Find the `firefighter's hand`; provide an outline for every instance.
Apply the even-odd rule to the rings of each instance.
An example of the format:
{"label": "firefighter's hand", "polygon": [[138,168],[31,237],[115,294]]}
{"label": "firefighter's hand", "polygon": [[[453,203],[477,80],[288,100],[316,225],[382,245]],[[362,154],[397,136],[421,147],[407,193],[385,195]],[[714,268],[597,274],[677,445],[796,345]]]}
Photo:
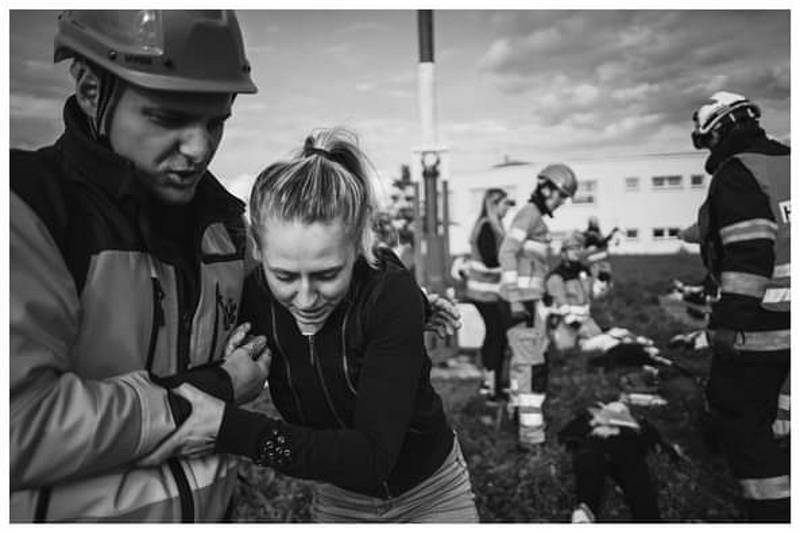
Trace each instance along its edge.
{"label": "firefighter's hand", "polygon": [[268,347],[264,336],[249,336],[250,323],[243,323],[234,330],[225,346],[225,360],[221,367],[230,375],[234,394],[234,403],[241,404],[253,400],[260,394],[265,385],[271,360],[271,353]]}
{"label": "firefighter's hand", "polygon": [[225,405],[223,401],[188,384],[183,384],[171,390],[191,402],[192,410],[188,418],[154,450],[137,462],[138,467],[152,467],[162,464],[171,457],[199,457],[212,453],[224,413]]}
{"label": "firefighter's hand", "polygon": [[431,308],[431,314],[425,325],[425,330],[434,332],[438,336],[443,339],[447,336],[455,333],[462,325],[460,312],[455,304],[446,298],[433,293],[429,294],[425,293]]}
{"label": "firefighter's hand", "polygon": [[518,284],[515,282],[507,282],[505,283],[501,283],[498,289],[498,293],[499,297],[506,301],[511,301],[514,294],[518,288]]}
{"label": "firefighter's hand", "polygon": [[736,331],[722,328],[723,329],[707,330],[707,334],[713,353],[724,359],[729,359],[737,357],[739,353],[735,347]]}

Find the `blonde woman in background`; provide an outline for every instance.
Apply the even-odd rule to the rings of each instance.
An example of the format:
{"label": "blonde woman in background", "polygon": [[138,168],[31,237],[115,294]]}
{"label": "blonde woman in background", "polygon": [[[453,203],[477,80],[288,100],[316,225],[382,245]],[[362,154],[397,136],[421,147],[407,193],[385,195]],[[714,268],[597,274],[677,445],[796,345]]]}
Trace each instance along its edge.
{"label": "blonde woman in background", "polygon": [[480,392],[492,401],[507,400],[509,395],[504,391],[503,372],[503,365],[508,344],[506,336],[509,317],[508,304],[500,299],[498,293],[501,274],[498,253],[505,234],[502,221],[511,206],[515,205],[514,201],[508,198],[507,192],[499,188],[489,188],[484,195],[481,210],[473,227],[470,238],[470,258],[467,283],[467,297],[479,311],[485,326],[485,334],[481,350],[481,357],[484,373]]}

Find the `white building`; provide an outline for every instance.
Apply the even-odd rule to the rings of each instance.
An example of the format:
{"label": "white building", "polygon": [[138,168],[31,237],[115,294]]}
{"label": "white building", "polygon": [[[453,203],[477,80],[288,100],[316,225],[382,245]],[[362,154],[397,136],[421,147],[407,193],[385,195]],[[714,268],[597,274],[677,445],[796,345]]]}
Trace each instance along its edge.
{"label": "white building", "polygon": [[[696,222],[697,212],[705,198],[710,177],[704,172],[705,152],[656,154],[598,159],[578,159],[565,161],[575,172],[580,183],[574,199],[558,209],[553,218],[545,218],[554,238],[553,247],[557,252],[558,241],[571,230],[585,230],[590,214],[598,217],[602,232],[607,233],[615,226],[621,229],[611,246],[612,254],[673,253],[682,249],[691,252],[698,252],[699,246],[683,243],[678,237],[678,231]],[[507,228],[517,209],[526,203],[534,187],[536,175],[548,162],[532,163],[507,162],[489,169],[472,173],[454,173],[449,181],[450,197],[450,250],[452,255],[469,253],[468,235],[479,212],[484,192],[491,187],[504,188],[517,203],[504,220]]]}

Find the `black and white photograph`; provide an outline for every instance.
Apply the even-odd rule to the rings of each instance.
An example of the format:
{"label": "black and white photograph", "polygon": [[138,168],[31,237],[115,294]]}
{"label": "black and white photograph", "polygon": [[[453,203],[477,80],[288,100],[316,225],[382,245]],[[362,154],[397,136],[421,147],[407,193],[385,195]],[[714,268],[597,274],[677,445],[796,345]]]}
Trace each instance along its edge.
{"label": "black and white photograph", "polygon": [[222,5],[207,2],[155,10],[119,3],[92,6],[11,2],[0,21],[7,38],[7,269],[9,331],[7,355],[8,498],[3,521],[16,527],[26,523],[261,523],[386,524],[791,523],[790,364],[791,336],[790,188],[792,12],[789,1],[640,4],[500,1],[490,4],[443,2],[386,6],[335,2]]}

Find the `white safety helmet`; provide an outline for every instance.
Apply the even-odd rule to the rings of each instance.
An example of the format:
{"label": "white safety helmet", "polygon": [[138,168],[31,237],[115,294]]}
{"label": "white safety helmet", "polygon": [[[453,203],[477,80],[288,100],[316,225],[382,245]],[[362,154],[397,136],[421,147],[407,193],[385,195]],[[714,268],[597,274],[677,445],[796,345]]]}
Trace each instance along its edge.
{"label": "white safety helmet", "polygon": [[693,145],[699,149],[708,147],[708,141],[712,132],[727,124],[733,124],[743,121],[757,121],[761,115],[760,108],[742,95],[725,91],[720,91],[713,94],[710,98],[710,102],[702,105],[694,112],[692,117],[694,125],[692,136]]}

